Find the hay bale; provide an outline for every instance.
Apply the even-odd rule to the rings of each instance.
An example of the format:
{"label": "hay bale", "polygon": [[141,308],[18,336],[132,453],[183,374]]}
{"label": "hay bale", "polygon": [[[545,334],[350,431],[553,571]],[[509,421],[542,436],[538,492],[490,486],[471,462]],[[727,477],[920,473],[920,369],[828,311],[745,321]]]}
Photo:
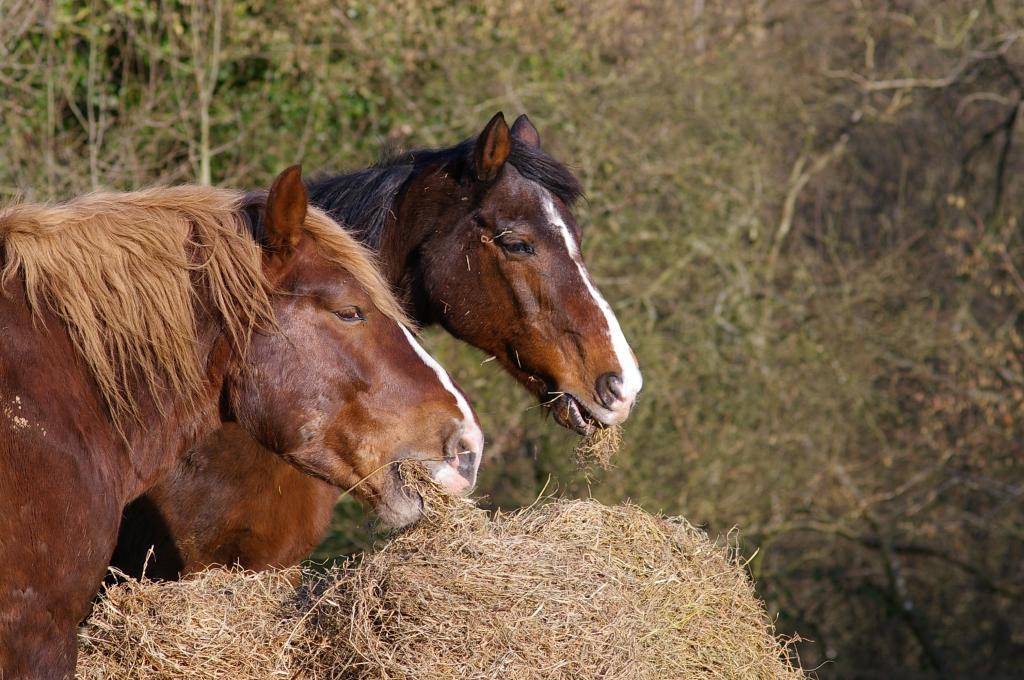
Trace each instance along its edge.
{"label": "hay bale", "polygon": [[302,571],[300,586],[293,586],[299,570],[255,574],[214,570],[177,584],[128,583],[114,587],[101,602],[82,633],[79,678],[389,678],[500,678],[504,679],[599,678],[803,678],[780,642],[733,551],[716,545],[683,520],[655,517],[634,506],[607,507],[593,501],[556,501],[492,519],[473,506],[447,497],[430,502],[431,513],[419,525],[392,538],[376,551],[323,574]]}

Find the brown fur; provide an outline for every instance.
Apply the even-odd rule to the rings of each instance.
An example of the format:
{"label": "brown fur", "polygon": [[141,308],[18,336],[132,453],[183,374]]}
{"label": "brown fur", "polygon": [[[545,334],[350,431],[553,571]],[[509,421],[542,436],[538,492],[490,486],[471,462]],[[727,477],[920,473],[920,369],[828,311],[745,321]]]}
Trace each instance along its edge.
{"label": "brown fur", "polygon": [[[3,277],[0,284],[0,500],[0,676],[4,678],[70,678],[74,671],[76,625],[85,615],[114,549],[122,508],[164,476],[195,444],[229,421],[295,465],[340,488],[367,477],[357,494],[400,517],[413,518],[421,507],[387,473],[370,474],[402,457],[437,458],[465,427],[454,398],[406,342],[398,322],[405,320],[359,246],[324,229],[327,219],[315,211],[275,210],[277,203],[305,206],[306,195],[295,167],[279,177],[265,207],[267,229],[262,247],[252,237],[241,193],[193,187],[88,196],[59,206],[19,205],[0,212]],[[353,303],[367,312],[363,323],[344,323],[333,311]]]}

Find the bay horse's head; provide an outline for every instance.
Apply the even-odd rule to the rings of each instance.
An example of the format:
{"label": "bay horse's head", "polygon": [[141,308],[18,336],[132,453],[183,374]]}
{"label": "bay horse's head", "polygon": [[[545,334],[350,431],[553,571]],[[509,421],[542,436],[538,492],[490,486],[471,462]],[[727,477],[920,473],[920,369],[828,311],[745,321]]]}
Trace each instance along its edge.
{"label": "bay horse's head", "polygon": [[640,370],[613,311],[596,286],[585,265],[581,250],[581,230],[570,208],[582,189],[570,170],[542,151],[539,133],[524,114],[509,129],[501,113],[496,114],[478,137],[454,148],[452,159],[420,174],[409,185],[402,207],[430,216],[429,202],[439,206],[419,251],[421,276],[426,295],[416,304],[430,306],[428,317],[439,320],[451,333],[495,356],[514,377],[551,407],[559,423],[584,435],[598,425],[614,425],[626,420],[642,385]]}
{"label": "bay horse's head", "polygon": [[307,206],[307,196],[297,166],[279,175],[268,194],[248,196],[246,209],[253,233],[263,248],[263,269],[271,287],[270,299],[278,331],[255,333],[249,343],[245,362],[228,382],[227,402],[234,417],[266,447],[284,456],[308,473],[348,490],[375,508],[385,522],[397,527],[419,518],[421,499],[407,495],[393,462],[406,458],[423,459],[435,480],[452,493],[467,493],[474,486],[484,441],[475,413],[447,373],[417,342],[406,326],[407,320],[365,250],[323,213]]}

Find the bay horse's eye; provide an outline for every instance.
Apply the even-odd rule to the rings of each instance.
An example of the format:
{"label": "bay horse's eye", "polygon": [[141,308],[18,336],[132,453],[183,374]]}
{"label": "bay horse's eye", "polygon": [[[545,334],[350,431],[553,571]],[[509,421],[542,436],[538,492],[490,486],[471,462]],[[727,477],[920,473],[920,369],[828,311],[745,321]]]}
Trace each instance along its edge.
{"label": "bay horse's eye", "polygon": [[356,306],[350,306],[333,312],[335,316],[344,321],[351,323],[365,321],[365,316],[362,310]]}
{"label": "bay horse's eye", "polygon": [[499,242],[503,249],[511,253],[531,255],[535,253],[534,247],[525,241],[513,240],[501,240]]}

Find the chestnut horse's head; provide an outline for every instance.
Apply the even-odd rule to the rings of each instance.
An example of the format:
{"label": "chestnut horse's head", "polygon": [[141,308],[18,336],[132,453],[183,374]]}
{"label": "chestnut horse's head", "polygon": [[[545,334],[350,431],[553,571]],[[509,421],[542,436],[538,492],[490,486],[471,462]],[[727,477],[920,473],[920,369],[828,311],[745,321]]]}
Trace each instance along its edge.
{"label": "chestnut horse's head", "polygon": [[364,249],[320,211],[310,208],[297,166],[281,173],[268,194],[248,196],[246,209],[253,233],[262,246],[264,272],[271,285],[270,299],[278,332],[256,332],[250,340],[244,364],[232,373],[224,388],[231,415],[261,443],[311,474],[352,492],[376,509],[384,521],[396,527],[408,524],[420,516],[421,500],[406,493],[393,463],[404,458],[424,459],[434,479],[452,493],[466,493],[474,486],[484,441],[477,419],[459,388],[407,329],[405,317]]}
{"label": "chestnut horse's head", "polygon": [[612,309],[597,288],[584,263],[581,250],[581,230],[571,210],[582,189],[570,170],[542,151],[539,133],[524,115],[509,129],[501,113],[494,116],[476,140],[467,141],[436,160],[422,154],[416,161],[429,165],[409,182],[398,218],[425,220],[423,236],[415,255],[423,293],[416,303],[421,316],[441,322],[451,333],[497,357],[508,371],[551,408],[560,424],[585,435],[597,424],[612,425],[626,420],[643,384],[639,368]]}

